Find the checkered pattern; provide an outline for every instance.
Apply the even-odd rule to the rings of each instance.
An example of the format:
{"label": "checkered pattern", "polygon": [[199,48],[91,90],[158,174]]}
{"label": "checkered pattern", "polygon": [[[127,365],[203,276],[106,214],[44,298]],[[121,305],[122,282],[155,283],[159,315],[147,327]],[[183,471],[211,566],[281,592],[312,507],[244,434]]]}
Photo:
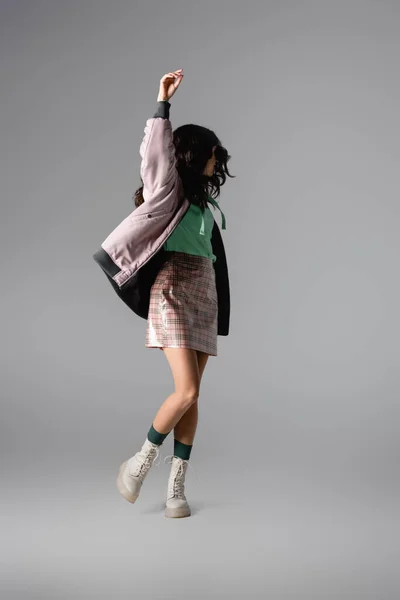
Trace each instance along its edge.
{"label": "checkered pattern", "polygon": [[145,346],[151,348],[176,347],[191,348],[205,352],[213,356],[217,356],[217,340],[218,300],[214,267],[211,259],[178,251],[168,251],[168,256],[158,273],[151,289]]}

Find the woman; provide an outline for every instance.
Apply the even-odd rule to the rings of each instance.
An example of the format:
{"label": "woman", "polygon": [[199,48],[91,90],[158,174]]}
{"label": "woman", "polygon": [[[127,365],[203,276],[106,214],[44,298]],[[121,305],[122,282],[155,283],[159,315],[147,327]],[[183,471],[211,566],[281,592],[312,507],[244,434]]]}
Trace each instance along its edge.
{"label": "woman", "polygon": [[[134,194],[135,209],[130,223],[151,222],[175,214],[165,200],[179,188],[188,206],[168,222],[167,232],[162,239],[158,232],[153,238],[163,242],[157,251],[151,250],[152,260],[146,259],[147,267],[157,265],[153,277],[146,275],[146,282],[151,281],[145,309],[138,310],[139,302],[130,305],[137,314],[147,314],[146,347],[163,349],[171,369],[176,390],[163,402],[153,421],[141,450],[121,464],[116,485],[124,498],[133,503],[138,498],[144,479],[159,453],[160,447],[170,432],[174,429],[174,452],[172,456],[165,511],[166,517],[184,517],[192,514],[185,495],[184,482],[198,421],[198,401],[201,379],[209,356],[217,356],[217,334],[227,335],[229,314],[219,315],[218,305],[225,307],[229,301],[229,285],[222,241],[218,241],[218,256],[214,255],[212,240],[219,239],[215,220],[208,204],[221,211],[222,229],[226,228],[224,214],[209,192],[218,191],[228,175],[227,162],[230,157],[214,133],[208,129],[194,125],[185,125],[173,131],[173,138],[169,137],[169,101],[182,82],[184,72],[180,69],[166,74],[161,78],[158,97],[158,111],[148,123],[140,150],[142,158],[141,170],[142,186]],[[102,248],[102,257],[96,259],[106,271],[105,264],[110,258]],[[110,250],[103,244],[116,263],[120,252]],[[140,271],[143,279],[146,270],[143,266]],[[138,272],[133,278],[138,287]],[[221,305],[221,298],[224,294],[225,304]],[[165,129],[157,134],[157,127]],[[120,291],[113,280],[115,290]],[[126,293],[124,299],[129,304]]]}

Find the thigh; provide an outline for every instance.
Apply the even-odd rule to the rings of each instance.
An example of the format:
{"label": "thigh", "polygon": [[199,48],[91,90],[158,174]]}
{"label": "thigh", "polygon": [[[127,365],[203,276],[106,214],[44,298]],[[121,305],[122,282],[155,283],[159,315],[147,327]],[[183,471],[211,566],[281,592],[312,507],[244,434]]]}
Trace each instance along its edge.
{"label": "thigh", "polygon": [[174,381],[176,393],[198,393],[199,391],[201,375],[200,374],[196,350],[188,348],[180,348],[164,347],[164,353],[170,366]]}

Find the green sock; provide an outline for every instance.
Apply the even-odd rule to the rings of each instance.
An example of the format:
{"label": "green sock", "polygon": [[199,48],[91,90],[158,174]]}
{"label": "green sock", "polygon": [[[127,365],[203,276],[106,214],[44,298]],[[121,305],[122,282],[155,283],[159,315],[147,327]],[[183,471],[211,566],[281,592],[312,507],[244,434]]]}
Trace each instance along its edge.
{"label": "green sock", "polygon": [[148,440],[157,445],[161,445],[167,436],[170,432],[165,433],[161,433],[159,432],[151,425],[147,435]]}
{"label": "green sock", "polygon": [[189,460],[191,452],[193,445],[188,445],[181,442],[174,438],[174,456],[176,456],[180,458],[185,460]]}

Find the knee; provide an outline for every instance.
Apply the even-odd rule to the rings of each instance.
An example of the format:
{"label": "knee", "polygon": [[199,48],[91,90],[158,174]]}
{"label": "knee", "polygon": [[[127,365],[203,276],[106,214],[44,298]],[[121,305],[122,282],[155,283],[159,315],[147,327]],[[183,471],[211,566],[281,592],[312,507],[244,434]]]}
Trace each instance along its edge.
{"label": "knee", "polygon": [[198,388],[194,388],[192,389],[188,389],[183,391],[179,393],[180,403],[183,408],[187,409],[191,406],[197,402],[199,396],[199,392]]}

